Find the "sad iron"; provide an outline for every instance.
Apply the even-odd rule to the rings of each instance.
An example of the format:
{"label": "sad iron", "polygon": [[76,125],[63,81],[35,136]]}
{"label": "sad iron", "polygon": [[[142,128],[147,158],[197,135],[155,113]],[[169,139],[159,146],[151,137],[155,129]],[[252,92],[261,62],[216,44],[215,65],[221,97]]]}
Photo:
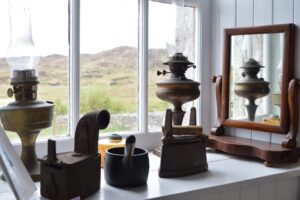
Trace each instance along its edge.
{"label": "sad iron", "polygon": [[166,110],[165,121],[164,127],[162,127],[163,135],[162,140],[161,161],[159,171],[159,176],[162,178],[166,178],[186,176],[199,173],[208,170],[208,167],[206,155],[206,148],[208,139],[208,135],[202,134],[202,126],[196,126],[196,110],[194,107],[191,109],[190,120],[190,126],[172,126],[172,111],[169,109]]}

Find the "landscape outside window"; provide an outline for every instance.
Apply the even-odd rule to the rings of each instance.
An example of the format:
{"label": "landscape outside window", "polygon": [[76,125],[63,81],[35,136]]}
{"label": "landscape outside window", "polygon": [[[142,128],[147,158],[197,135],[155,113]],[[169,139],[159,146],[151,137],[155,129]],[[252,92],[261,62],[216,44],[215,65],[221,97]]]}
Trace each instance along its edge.
{"label": "landscape outside window", "polygon": [[[90,110],[101,108],[107,108],[111,113],[111,123],[106,132],[119,131],[134,131],[138,130],[138,39],[138,12],[139,0],[121,0],[107,1],[91,0],[81,2],[81,38],[80,43],[81,47],[80,66],[80,110],[82,114]],[[149,1],[149,38],[148,61],[149,70],[148,97],[148,121],[149,129],[157,129],[161,126],[164,110],[171,105],[158,99],[155,94],[155,82],[159,80],[155,72],[162,67],[162,63],[168,60],[169,55],[165,45],[169,35],[174,34],[175,30],[167,26],[170,21],[175,21],[174,16],[169,15],[172,10],[172,5],[163,3]],[[186,8],[186,13],[190,28],[194,31],[194,8]]]}
{"label": "landscape outside window", "polygon": [[[41,131],[39,138],[47,136],[57,136],[66,135],[69,133],[68,128],[69,121],[68,116],[69,95],[68,68],[68,53],[69,49],[68,40],[68,0],[30,0],[31,6],[31,20],[33,40],[40,54],[40,61],[38,67],[39,72],[38,99],[42,100],[53,101],[55,105],[55,109],[53,123],[52,127]],[[10,31],[9,16],[8,1],[0,1],[0,23],[1,27],[0,40],[0,106],[6,106],[9,102],[14,101],[14,97],[11,98],[7,97],[7,89],[10,88],[9,69],[5,59],[6,51],[9,45],[10,39]],[[12,141],[19,138],[16,133],[6,132]]]}
{"label": "landscape outside window", "polygon": [[[106,108],[111,114],[111,122],[105,132],[138,131],[138,122],[138,46],[139,0],[90,0],[81,2],[80,9],[80,109],[81,115],[96,109]],[[69,66],[68,59],[69,48],[68,41],[68,0],[30,0],[31,4],[33,40],[41,55],[39,66],[39,72],[38,99],[54,101],[55,107],[53,126],[42,131],[39,137],[64,135],[68,134],[69,117]],[[169,54],[166,48],[166,43],[170,35],[175,34],[175,30],[168,26],[171,21],[175,21],[175,16],[171,15],[172,5],[158,2],[149,1],[149,32],[148,67],[149,73],[148,92],[149,130],[157,129],[161,126],[164,110],[172,105],[157,98],[155,94],[155,82],[167,77],[157,77],[156,71],[163,68],[168,69],[161,64],[168,60]],[[0,8],[1,38],[0,55],[0,106],[3,106],[14,99],[7,97],[6,90],[10,87],[8,66],[5,61],[5,53],[10,41],[9,18],[7,1],[0,1]],[[194,40],[195,25],[194,8],[185,7],[185,16],[189,29],[188,34]],[[194,62],[194,44],[188,54],[190,61]],[[8,133],[11,138],[18,138],[15,133]],[[52,14],[55,9],[55,15]]]}
{"label": "landscape outside window", "polygon": [[111,113],[110,125],[103,132],[111,132],[134,131],[138,131],[138,24],[139,0],[90,0],[88,1],[81,1],[80,38],[80,113],[83,114],[92,110],[105,108]]}

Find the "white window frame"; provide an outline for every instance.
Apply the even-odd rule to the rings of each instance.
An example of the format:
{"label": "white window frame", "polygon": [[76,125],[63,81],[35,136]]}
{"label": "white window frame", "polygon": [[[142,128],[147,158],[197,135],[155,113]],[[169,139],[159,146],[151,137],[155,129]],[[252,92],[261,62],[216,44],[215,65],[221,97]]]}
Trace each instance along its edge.
{"label": "white window frame", "polygon": [[[80,117],[80,0],[69,0],[69,13],[70,17],[69,24],[70,28],[69,39],[69,44],[70,48],[69,53],[69,95],[70,101],[69,110],[69,127],[70,135],[62,138],[57,139],[57,152],[64,152],[73,150],[74,142],[74,135],[77,123]],[[141,146],[149,149],[153,149],[159,146],[161,141],[161,131],[148,131],[148,28],[149,0],[139,0],[139,45],[139,73],[138,110],[139,127],[138,131],[133,131],[129,133],[137,136],[137,146]],[[201,82],[201,63],[203,62],[201,59],[201,37],[202,39],[201,29],[200,4],[201,0],[186,0],[184,5],[193,7],[196,9],[195,32],[195,63],[197,67],[195,74],[195,80]],[[47,142],[46,140],[38,140],[36,146],[37,153],[39,157],[46,154]],[[201,106],[201,95],[195,103],[198,110]],[[171,4],[172,0],[153,0],[153,1]],[[17,151],[21,152],[21,147],[20,143],[15,145]],[[198,124],[203,124],[201,117],[198,117]]]}

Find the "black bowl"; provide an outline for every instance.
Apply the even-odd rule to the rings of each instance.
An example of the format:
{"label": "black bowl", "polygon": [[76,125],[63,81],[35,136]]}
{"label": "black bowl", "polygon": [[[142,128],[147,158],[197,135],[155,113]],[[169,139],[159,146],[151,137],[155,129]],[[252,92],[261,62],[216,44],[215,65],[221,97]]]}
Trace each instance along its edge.
{"label": "black bowl", "polygon": [[117,187],[133,187],[145,185],[147,182],[149,170],[149,161],[148,152],[146,149],[138,148],[134,148],[134,154],[132,157],[132,163],[129,167],[124,165],[124,147],[120,147],[116,148],[107,149],[104,161],[104,174],[107,184]]}

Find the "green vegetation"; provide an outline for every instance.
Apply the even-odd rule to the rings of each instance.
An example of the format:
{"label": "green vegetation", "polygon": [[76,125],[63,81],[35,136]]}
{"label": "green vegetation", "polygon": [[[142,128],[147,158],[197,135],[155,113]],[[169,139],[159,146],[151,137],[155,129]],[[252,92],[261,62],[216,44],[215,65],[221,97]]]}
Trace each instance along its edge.
{"label": "green vegetation", "polygon": [[117,96],[110,96],[107,88],[105,87],[100,87],[93,85],[89,86],[83,86],[81,87],[80,98],[80,112],[82,113],[86,113],[95,110],[104,108],[109,110],[111,114],[116,113],[133,112],[132,104],[130,107],[126,107],[126,105],[122,104],[121,98]]}
{"label": "green vegetation", "polygon": [[[128,47],[121,47],[91,55],[88,54],[79,56],[81,60],[80,77],[80,112],[83,114],[98,109],[106,109],[112,114],[136,113],[138,109],[138,80],[137,57],[137,52],[136,48]],[[43,130],[39,137],[50,135],[62,135],[68,132],[69,92],[68,64],[67,57],[59,55],[53,55],[41,58],[39,66],[39,72],[38,99],[50,101],[53,101],[55,105],[55,112],[52,127]],[[157,69],[162,69],[162,63],[167,60],[167,54],[165,50],[159,49],[154,49],[149,51],[148,100],[148,112],[163,112],[170,104],[157,98],[155,94],[156,87],[155,82],[167,77],[157,77],[156,73]],[[7,105],[7,101],[13,101],[13,98],[8,98],[6,92],[7,88],[11,87],[9,83],[8,67],[3,60],[0,59],[0,95],[1,105]],[[106,131],[108,132],[128,130],[120,123],[117,125],[110,125]],[[16,133],[9,133],[10,137],[17,138]]]}
{"label": "green vegetation", "polygon": [[58,98],[55,102],[54,100],[55,104],[55,110],[54,112],[58,115],[66,115],[68,112],[68,106],[62,103],[63,102],[59,99]]}

